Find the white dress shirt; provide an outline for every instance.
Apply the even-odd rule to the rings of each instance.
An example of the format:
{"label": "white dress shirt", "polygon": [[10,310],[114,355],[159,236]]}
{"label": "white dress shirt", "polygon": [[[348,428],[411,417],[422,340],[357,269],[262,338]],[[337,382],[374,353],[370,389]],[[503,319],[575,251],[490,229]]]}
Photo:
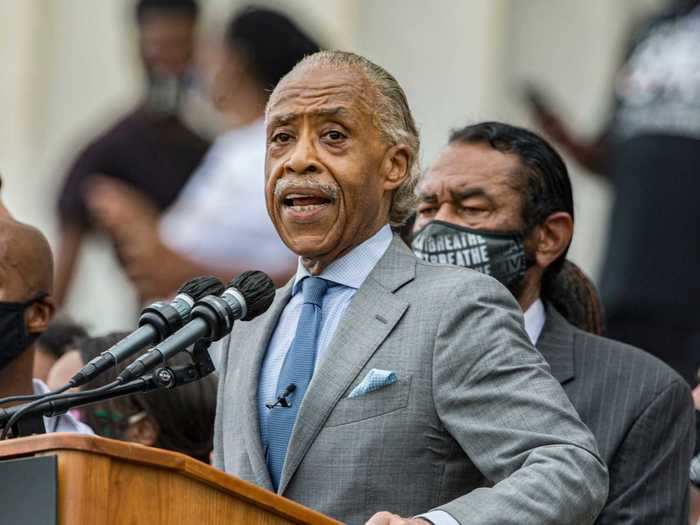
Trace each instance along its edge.
{"label": "white dress shirt", "polygon": [[[327,290],[323,298],[321,328],[319,335],[315,370],[323,359],[340,320],[354,295],[391,244],[393,235],[390,228],[387,224],[373,236],[353,249],[342,257],[334,261],[317,276],[334,283]],[[301,291],[301,280],[310,275],[299,258],[297,270],[292,290],[292,296],[282,313],[270,340],[261,370],[258,386],[258,412],[262,437],[266,435],[266,431],[269,411],[264,404],[277,399],[277,382],[285,358],[294,338],[303,303],[303,295]]]}
{"label": "white dress shirt", "polygon": [[[87,425],[77,420],[68,413],[54,417],[43,417],[46,433],[70,432],[94,435],[93,430]],[[44,382],[35,378],[33,381],[33,391],[35,395],[40,394],[46,394],[51,391]]]}
{"label": "white dress shirt", "polygon": [[296,257],[281,241],[267,213],[264,188],[264,174],[266,139],[264,121],[261,119],[252,124],[226,133],[217,138],[204,159],[176,201],[161,217],[158,231],[162,242],[170,248],[196,262],[225,272],[233,266],[261,270],[272,274],[284,272],[294,264]]}
{"label": "white dress shirt", "polygon": [[532,344],[536,345],[545,323],[546,315],[543,302],[539,298],[524,312],[524,325],[527,333]]}

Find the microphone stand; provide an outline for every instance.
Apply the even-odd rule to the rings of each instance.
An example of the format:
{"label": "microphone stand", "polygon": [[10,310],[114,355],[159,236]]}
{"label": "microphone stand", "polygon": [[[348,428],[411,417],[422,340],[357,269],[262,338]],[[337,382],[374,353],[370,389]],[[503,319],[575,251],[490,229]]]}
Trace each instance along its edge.
{"label": "microphone stand", "polygon": [[[162,367],[155,370],[152,374],[141,377],[130,382],[105,391],[68,393],[64,394],[59,399],[52,399],[28,410],[12,427],[12,436],[17,437],[23,437],[38,433],[43,433],[36,424],[37,420],[43,424],[41,417],[54,417],[64,414],[70,409],[84,406],[107,400],[134,394],[158,390],[175,388],[199,380],[213,372],[215,368],[208,352],[210,341],[202,340],[194,345],[193,350],[187,352],[191,360],[191,364],[177,367]],[[0,409],[0,428],[3,428],[13,415],[22,409],[24,405],[19,405],[8,409]],[[23,418],[27,418],[30,425],[22,424]]]}

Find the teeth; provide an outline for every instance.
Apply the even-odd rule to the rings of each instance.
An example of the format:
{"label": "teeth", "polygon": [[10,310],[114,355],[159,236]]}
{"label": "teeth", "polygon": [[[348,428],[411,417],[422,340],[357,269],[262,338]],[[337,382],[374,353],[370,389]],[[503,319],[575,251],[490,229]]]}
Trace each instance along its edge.
{"label": "teeth", "polygon": [[294,193],[295,194],[290,194],[286,196],[285,195],[285,199],[290,199],[303,198],[310,197],[312,196],[308,194]]}
{"label": "teeth", "polygon": [[296,206],[292,206],[290,207],[296,211],[304,212],[311,211],[315,210],[326,205],[327,204],[314,204],[310,205],[305,205],[301,206],[297,205]]}

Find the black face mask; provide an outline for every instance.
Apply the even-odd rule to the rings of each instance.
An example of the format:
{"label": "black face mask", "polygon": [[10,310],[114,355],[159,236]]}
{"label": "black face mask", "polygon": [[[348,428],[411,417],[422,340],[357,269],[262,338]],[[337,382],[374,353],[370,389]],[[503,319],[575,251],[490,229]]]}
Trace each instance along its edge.
{"label": "black face mask", "polygon": [[29,334],[26,328],[24,314],[27,307],[47,296],[46,292],[40,292],[27,301],[23,302],[0,302],[0,370],[4,367],[27,349],[36,339],[41,334]]}
{"label": "black face mask", "polygon": [[494,277],[517,296],[525,274],[531,263],[525,252],[523,235],[519,232],[502,232],[479,230],[435,220],[426,225],[413,236],[412,249],[417,257],[432,263],[455,265],[473,269]]}

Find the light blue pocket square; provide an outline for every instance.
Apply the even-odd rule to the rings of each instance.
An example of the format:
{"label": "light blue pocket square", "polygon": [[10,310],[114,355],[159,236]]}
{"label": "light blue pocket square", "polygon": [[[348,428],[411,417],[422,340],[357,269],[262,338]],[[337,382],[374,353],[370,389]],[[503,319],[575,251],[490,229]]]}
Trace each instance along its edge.
{"label": "light blue pocket square", "polygon": [[359,385],[357,385],[351,392],[348,397],[351,398],[356,398],[385,387],[397,382],[398,378],[395,372],[386,370],[376,369],[371,369]]}

